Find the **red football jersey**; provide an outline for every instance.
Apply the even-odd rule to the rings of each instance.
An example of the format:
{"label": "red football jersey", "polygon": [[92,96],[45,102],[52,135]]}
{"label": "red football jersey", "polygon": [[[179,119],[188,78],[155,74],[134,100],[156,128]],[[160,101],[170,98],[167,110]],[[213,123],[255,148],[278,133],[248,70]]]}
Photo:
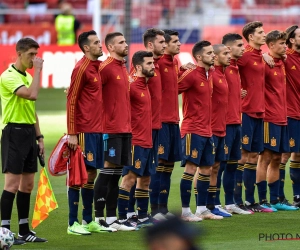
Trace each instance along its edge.
{"label": "red football jersey", "polygon": [[67,97],[67,126],[68,134],[89,133],[97,133],[102,132],[102,110],[102,87],[101,78],[98,70],[100,61],[92,61],[85,56],[80,60],[78,61],[72,73],[71,78],[71,82]]}
{"label": "red football jersey", "polygon": [[178,77],[178,63],[177,59],[170,55],[164,54],[158,61],[159,68],[161,76],[162,93],[161,106],[161,121],[164,123],[171,123],[178,124],[180,119],[179,117],[178,94],[178,87],[177,83]]}
{"label": "red football jersey", "polygon": [[285,62],[286,75],[287,81],[287,116],[292,118],[295,119],[300,120],[300,53],[292,49],[287,49],[287,58]]}
{"label": "red football jersey", "polygon": [[129,76],[125,66],[125,62],[123,61],[117,60],[111,57],[109,57],[100,65],[99,70],[101,75],[103,86],[103,129],[104,133],[131,133],[131,125],[130,102],[130,97],[129,92],[130,88],[129,81]]}
{"label": "red football jersey", "polygon": [[181,126],[181,137],[183,137],[188,133],[193,133],[205,137],[211,137],[212,135],[211,123],[212,109],[212,101],[211,99],[213,86],[211,74],[211,71],[206,72],[205,68],[197,66],[197,68],[188,70],[184,72],[178,80],[178,84],[179,94],[182,93],[183,113],[183,120]]}
{"label": "red football jersey", "polygon": [[225,71],[225,75],[228,85],[228,106],[226,118],[226,124],[232,125],[233,124],[241,124],[241,82],[239,72],[239,70],[235,59],[231,59],[230,66],[227,67]]}
{"label": "red football jersey", "polygon": [[[151,98],[152,118],[152,128],[155,129],[160,129],[161,127],[161,119],[160,115],[161,111],[161,102],[162,96],[161,77],[158,62],[159,58],[154,58],[154,62],[155,70],[154,77],[149,78],[147,84],[150,92]],[[133,66],[134,65],[131,65],[130,74],[133,78],[135,73],[136,72]]]}
{"label": "red football jersey", "polygon": [[274,58],[275,65],[272,69],[269,65],[265,65],[266,69],[265,74],[265,108],[266,106],[264,121],[273,123],[277,125],[287,125],[287,115],[286,92],[286,81],[285,68],[283,62],[279,58]]}
{"label": "red football jersey", "polygon": [[264,118],[265,106],[264,90],[265,86],[265,63],[263,60],[261,50],[255,49],[248,44],[242,57],[238,59],[237,63],[239,67],[239,72],[240,72],[242,88],[247,90],[247,95],[242,101],[242,112],[245,113],[251,117],[258,118]]}
{"label": "red football jersey", "polygon": [[228,85],[225,77],[224,68],[223,66],[215,66],[214,65],[215,69],[212,75],[213,82],[212,105],[212,133],[217,136],[222,137],[226,136],[226,117],[228,106]]}
{"label": "red football jersey", "polygon": [[151,98],[147,83],[145,77],[136,77],[133,83],[131,83],[130,88],[131,115],[132,133],[132,145],[139,146],[145,148],[152,148],[152,121],[151,102]]}

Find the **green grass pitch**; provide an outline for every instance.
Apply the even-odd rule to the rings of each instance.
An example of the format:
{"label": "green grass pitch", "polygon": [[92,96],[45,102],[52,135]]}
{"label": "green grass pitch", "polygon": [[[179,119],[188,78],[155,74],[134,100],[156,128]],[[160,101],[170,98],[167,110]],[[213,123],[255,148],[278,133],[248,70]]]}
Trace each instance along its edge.
{"label": "green grass pitch", "polygon": [[[300,236],[300,231],[298,221],[300,215],[300,211],[294,212],[279,212],[271,214],[235,215],[231,218],[224,219],[220,221],[205,221],[195,224],[203,229],[204,233],[199,236],[198,244],[205,249],[252,249],[295,249],[299,248],[299,242],[295,240],[291,241],[286,240],[272,241],[266,241],[271,234],[276,240],[279,234],[279,238],[288,238]],[[49,177],[56,197],[58,202],[59,208],[50,213],[49,217],[35,229],[39,236],[47,238],[49,242],[40,244],[36,243],[28,243],[22,246],[14,246],[13,249],[51,249],[55,250],[92,249],[113,250],[117,249],[130,250],[146,249],[147,247],[143,239],[143,230],[132,232],[125,232],[94,234],[90,236],[69,236],[67,232],[68,214],[66,177]],[[62,90],[42,89],[37,102],[37,110],[40,120],[41,129],[45,137],[46,159],[57,142],[59,138],[66,130],[65,103],[66,102],[65,95]],[[182,174],[183,170],[177,165],[172,176],[172,183],[169,208],[173,212],[180,212],[181,206],[179,191],[180,178]],[[290,200],[292,196],[291,183],[287,174],[287,179],[285,189],[286,195]],[[12,224],[12,231],[16,232],[18,231],[16,210],[14,205]],[[39,174],[37,174],[35,188],[32,195],[31,204],[33,208],[38,180]],[[191,207],[194,212],[195,204],[194,195],[192,197]],[[3,175],[0,176],[0,185],[3,185]],[[78,219],[81,220],[81,214]],[[31,211],[31,217],[33,209]]]}

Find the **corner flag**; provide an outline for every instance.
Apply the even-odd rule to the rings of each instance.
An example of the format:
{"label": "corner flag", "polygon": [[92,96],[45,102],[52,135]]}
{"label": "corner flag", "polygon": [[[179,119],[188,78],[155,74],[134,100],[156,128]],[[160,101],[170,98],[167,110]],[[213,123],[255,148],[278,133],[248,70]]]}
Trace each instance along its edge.
{"label": "corner flag", "polygon": [[58,207],[58,205],[51,186],[46,169],[47,168],[41,168],[40,173],[40,178],[39,180],[37,193],[32,222],[32,228],[36,227],[43,221],[47,218],[50,212]]}

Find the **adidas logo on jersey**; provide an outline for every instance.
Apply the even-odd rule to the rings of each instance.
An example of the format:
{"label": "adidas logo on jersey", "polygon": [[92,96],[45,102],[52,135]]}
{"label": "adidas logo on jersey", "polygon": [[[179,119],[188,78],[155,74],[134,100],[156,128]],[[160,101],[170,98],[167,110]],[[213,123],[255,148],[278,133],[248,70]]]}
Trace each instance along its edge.
{"label": "adidas logo on jersey", "polygon": [[121,79],[119,75],[115,78],[119,80],[120,79]]}
{"label": "adidas logo on jersey", "polygon": [[167,190],[163,190],[159,193],[167,194],[168,193]]}
{"label": "adidas logo on jersey", "polygon": [[233,74],[233,72],[234,71],[230,70],[230,74]]}
{"label": "adidas logo on jersey", "polygon": [[164,72],[168,72],[168,68],[166,68],[165,67]]}
{"label": "adidas logo on jersey", "polygon": [[255,61],[253,65],[257,65],[257,63]]}
{"label": "adidas logo on jersey", "polygon": [[220,78],[219,83],[222,83],[222,80]]}
{"label": "adidas logo on jersey", "polygon": [[141,96],[142,97],[146,96],[145,95],[142,91]]}
{"label": "adidas logo on jersey", "polygon": [[97,82],[98,81],[96,77],[94,78],[94,82]]}
{"label": "adidas logo on jersey", "polygon": [[296,70],[296,66],[294,64],[291,68],[292,70]]}
{"label": "adidas logo on jersey", "polygon": [[200,86],[204,86],[204,84],[205,83],[201,82]]}
{"label": "adidas logo on jersey", "polygon": [[277,76],[277,72],[275,70],[274,75]]}

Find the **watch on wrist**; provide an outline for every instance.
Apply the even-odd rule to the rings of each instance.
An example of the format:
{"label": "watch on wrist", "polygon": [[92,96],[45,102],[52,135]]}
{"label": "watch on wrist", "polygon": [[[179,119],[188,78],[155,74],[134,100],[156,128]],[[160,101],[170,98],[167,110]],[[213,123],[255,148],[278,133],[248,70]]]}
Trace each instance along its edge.
{"label": "watch on wrist", "polygon": [[42,138],[43,138],[45,137],[41,134],[42,135],[36,136],[36,140],[38,140]]}

